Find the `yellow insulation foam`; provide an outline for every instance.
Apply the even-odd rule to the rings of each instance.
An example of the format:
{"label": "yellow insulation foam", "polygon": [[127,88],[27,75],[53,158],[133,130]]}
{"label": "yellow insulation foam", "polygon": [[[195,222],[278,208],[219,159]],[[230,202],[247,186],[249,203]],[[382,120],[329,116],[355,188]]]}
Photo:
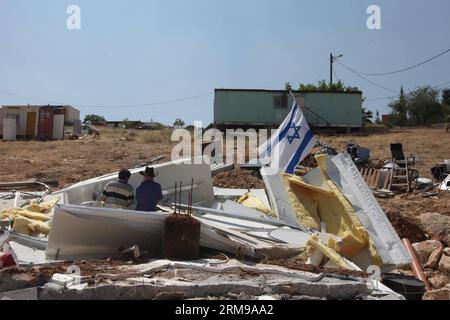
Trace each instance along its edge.
{"label": "yellow insulation foam", "polygon": [[273,217],[277,217],[275,213],[273,213],[271,209],[258,198],[253,196],[249,193],[243,195],[237,202],[247,207],[252,208]]}
{"label": "yellow insulation foam", "polygon": [[369,236],[367,231],[358,218],[351,204],[336,185],[328,176],[326,172],[326,157],[320,154],[316,159],[322,174],[329,188],[329,190],[306,183],[301,177],[285,174],[282,175],[283,181],[288,193],[290,201],[296,213],[299,223],[305,227],[317,230],[321,230],[321,221],[325,222],[326,226],[326,232],[336,235],[342,239],[342,244],[338,246],[334,241],[328,242],[328,247],[345,257],[350,258],[366,248],[369,249],[372,259],[372,264],[381,265],[381,261],[372,240]]}

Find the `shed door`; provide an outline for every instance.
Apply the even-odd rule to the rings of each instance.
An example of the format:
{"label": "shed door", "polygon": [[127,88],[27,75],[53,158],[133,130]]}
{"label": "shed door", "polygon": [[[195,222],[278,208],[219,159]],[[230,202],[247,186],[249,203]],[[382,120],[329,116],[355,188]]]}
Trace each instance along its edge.
{"label": "shed door", "polygon": [[35,132],[36,124],[36,119],[37,113],[35,112],[28,112],[27,115],[26,134],[26,136],[31,136],[29,137],[35,136],[36,130]]}
{"label": "shed door", "polygon": [[44,109],[44,108],[39,111],[39,121],[38,134],[40,137],[44,137],[50,139],[52,138],[53,128],[53,113],[51,109]]}

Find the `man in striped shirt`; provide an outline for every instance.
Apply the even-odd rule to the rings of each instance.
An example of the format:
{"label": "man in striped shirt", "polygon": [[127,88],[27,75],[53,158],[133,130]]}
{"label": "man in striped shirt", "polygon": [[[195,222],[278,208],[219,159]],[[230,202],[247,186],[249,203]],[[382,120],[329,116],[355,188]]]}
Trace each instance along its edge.
{"label": "man in striped shirt", "polygon": [[108,183],[105,187],[102,194],[101,201],[112,207],[118,206],[118,207],[126,209],[134,205],[134,190],[132,186],[127,183],[131,175],[130,171],[126,169],[122,169],[119,173],[118,177],[118,181],[113,181]]}

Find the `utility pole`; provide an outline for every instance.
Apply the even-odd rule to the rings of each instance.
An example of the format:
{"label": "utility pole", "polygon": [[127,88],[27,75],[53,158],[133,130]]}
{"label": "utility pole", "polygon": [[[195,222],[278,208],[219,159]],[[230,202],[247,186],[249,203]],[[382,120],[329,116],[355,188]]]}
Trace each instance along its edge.
{"label": "utility pole", "polygon": [[330,85],[333,84],[333,64],[336,59],[343,57],[343,54],[339,54],[338,56],[333,56],[332,52],[331,54],[330,52],[330,82],[329,80]]}
{"label": "utility pole", "polygon": [[333,82],[333,55],[334,54],[330,53],[330,79],[329,83],[332,84]]}

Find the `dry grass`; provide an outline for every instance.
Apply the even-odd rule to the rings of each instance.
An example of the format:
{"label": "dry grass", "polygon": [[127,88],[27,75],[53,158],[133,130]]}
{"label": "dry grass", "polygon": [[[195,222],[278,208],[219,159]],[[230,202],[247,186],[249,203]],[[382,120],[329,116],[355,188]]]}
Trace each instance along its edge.
{"label": "dry grass", "polygon": [[425,128],[416,128],[412,129],[393,130],[385,133],[378,133],[367,135],[324,136],[320,136],[321,141],[327,142],[339,151],[344,151],[346,142],[353,142],[370,149],[372,158],[390,159],[390,143],[402,143],[406,157],[411,154],[415,155],[417,159],[416,169],[418,169],[421,175],[431,177],[430,169],[433,165],[446,159],[450,159],[450,133],[446,134],[443,129]]}
{"label": "dry grass", "polygon": [[[32,179],[58,179],[61,186],[66,186],[79,181],[119,170],[124,167],[128,168],[144,162],[159,155],[165,155],[168,161],[171,152],[170,135],[163,133],[101,128],[101,138],[70,141],[71,140],[43,142],[31,141],[0,142],[0,181],[18,181]],[[148,140],[148,134],[161,135],[162,139]]]}
{"label": "dry grass", "polygon": [[[36,178],[43,179],[58,179],[61,185],[65,186],[81,180],[116,171],[123,167],[132,167],[161,154],[167,156],[163,161],[168,161],[173,143],[170,142],[171,130],[147,131],[101,128],[101,138],[87,140],[42,142],[32,141],[0,142],[0,181],[17,181]],[[343,151],[345,147],[345,142],[350,141],[372,149],[372,157],[389,158],[389,143],[400,142],[404,144],[405,154],[413,153],[421,160],[417,166],[422,175],[430,177],[430,168],[437,162],[450,158],[450,134],[445,134],[442,129],[419,128],[385,133],[377,133],[370,135],[320,136],[321,140],[330,144],[339,151]]]}
{"label": "dry grass", "polygon": [[149,131],[145,132],[142,136],[143,141],[146,143],[156,143],[167,144],[171,143],[171,137],[172,131],[168,129],[164,129],[164,130],[153,131]]}

